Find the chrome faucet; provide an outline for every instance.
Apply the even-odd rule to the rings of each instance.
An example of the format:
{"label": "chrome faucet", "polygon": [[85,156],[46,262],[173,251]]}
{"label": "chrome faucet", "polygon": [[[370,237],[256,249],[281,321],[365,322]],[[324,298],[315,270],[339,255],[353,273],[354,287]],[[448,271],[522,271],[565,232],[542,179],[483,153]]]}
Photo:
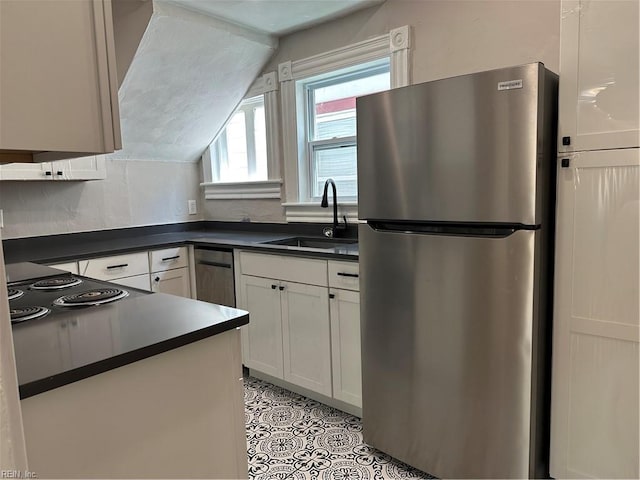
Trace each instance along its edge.
{"label": "chrome faucet", "polygon": [[346,216],[343,216],[344,222],[343,226],[338,224],[337,211],[337,197],[335,181],[331,177],[325,181],[321,205],[322,208],[328,208],[328,187],[331,183],[333,196],[333,227],[325,227],[323,230],[323,235],[330,238],[339,236],[339,230],[346,230],[347,224]]}

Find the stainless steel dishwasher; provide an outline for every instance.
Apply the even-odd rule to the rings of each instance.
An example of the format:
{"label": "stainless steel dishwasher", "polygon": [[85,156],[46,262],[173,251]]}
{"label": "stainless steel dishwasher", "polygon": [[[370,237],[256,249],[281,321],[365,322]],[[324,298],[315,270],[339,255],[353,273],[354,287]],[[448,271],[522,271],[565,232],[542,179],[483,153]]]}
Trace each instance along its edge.
{"label": "stainless steel dishwasher", "polygon": [[211,303],[234,307],[236,304],[235,298],[233,253],[229,250],[212,249],[197,247],[195,250],[195,263],[197,299]]}

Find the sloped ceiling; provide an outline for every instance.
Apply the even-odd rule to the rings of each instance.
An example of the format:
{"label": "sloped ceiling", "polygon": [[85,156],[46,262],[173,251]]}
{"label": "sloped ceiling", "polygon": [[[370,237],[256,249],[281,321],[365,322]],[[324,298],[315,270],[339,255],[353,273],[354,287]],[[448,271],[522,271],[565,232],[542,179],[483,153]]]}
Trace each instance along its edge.
{"label": "sloped ceiling", "polygon": [[384,2],[384,0],[169,0],[172,2],[196,10],[208,13],[217,17],[263,32],[280,36],[345,15],[356,10],[373,6]]}
{"label": "sloped ceiling", "polygon": [[385,1],[381,0],[113,0],[114,29],[120,86],[119,95],[123,149],[109,156],[116,159],[157,160],[187,162],[196,162],[226,121],[277,47],[277,36],[307,27]]}
{"label": "sloped ceiling", "polygon": [[273,37],[227,23],[218,19],[165,2],[153,1],[153,12],[119,91],[123,149],[110,156],[116,159],[140,159],[191,162],[198,161],[202,153],[229,116],[275,50],[277,42]]}

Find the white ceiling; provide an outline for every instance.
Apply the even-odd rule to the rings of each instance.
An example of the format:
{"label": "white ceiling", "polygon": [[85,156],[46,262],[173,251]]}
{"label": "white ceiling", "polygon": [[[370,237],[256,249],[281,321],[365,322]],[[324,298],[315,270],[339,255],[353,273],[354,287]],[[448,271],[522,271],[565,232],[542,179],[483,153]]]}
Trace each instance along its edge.
{"label": "white ceiling", "polygon": [[168,0],[185,8],[199,11],[261,32],[279,36],[333,19],[354,11],[383,3],[386,0]]}

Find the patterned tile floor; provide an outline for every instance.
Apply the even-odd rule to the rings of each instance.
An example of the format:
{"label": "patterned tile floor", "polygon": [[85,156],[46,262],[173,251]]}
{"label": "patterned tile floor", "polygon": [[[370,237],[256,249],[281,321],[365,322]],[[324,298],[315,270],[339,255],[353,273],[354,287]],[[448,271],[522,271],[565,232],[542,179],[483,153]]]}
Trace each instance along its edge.
{"label": "patterned tile floor", "polygon": [[435,478],[401,463],[363,443],[362,436],[362,427],[360,419],[305,397],[251,377],[245,377],[245,415],[247,430],[249,473],[250,479],[261,480],[307,479],[318,480],[370,480]]}

